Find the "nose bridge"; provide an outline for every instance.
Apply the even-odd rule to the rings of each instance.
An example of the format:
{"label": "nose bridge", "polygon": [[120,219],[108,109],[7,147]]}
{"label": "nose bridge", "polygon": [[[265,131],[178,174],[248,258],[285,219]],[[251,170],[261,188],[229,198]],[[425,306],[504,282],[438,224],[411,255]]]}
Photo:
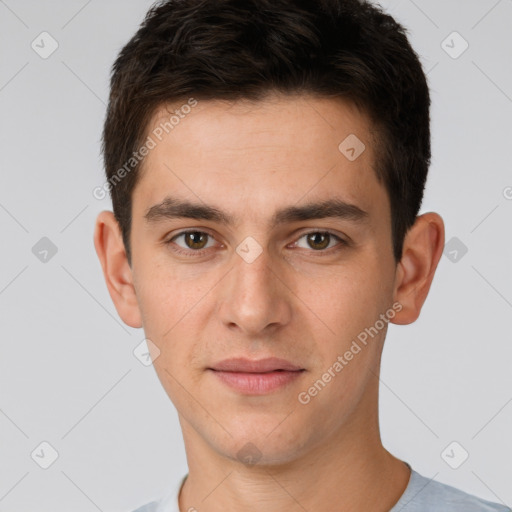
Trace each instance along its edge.
{"label": "nose bridge", "polygon": [[233,269],[227,276],[228,280],[222,302],[220,313],[223,322],[231,326],[235,324],[243,331],[255,334],[262,331],[270,324],[283,324],[287,322],[290,315],[288,299],[285,285],[275,276],[279,274],[268,251],[257,247],[250,241],[240,243],[233,258]]}
{"label": "nose bridge", "polygon": [[[254,293],[265,292],[269,294],[274,284],[275,274],[272,270],[272,263],[271,258],[267,250],[261,250],[260,253],[248,258],[241,254],[244,249],[242,243],[238,249],[238,262],[235,256],[235,264],[234,273],[237,283],[246,285],[240,287],[243,292],[250,292],[251,288],[255,288]],[[251,247],[247,255],[251,255],[252,249]]]}

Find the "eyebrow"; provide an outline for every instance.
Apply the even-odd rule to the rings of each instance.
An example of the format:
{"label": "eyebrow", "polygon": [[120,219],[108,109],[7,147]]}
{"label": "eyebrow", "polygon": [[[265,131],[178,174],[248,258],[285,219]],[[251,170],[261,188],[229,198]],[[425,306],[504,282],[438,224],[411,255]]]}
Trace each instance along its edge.
{"label": "eyebrow", "polygon": [[[356,205],[348,203],[340,199],[335,198],[318,202],[312,202],[299,206],[288,206],[277,211],[270,220],[271,229],[279,224],[326,218],[335,218],[357,222],[366,221],[369,214]],[[163,201],[150,207],[144,216],[147,223],[154,224],[167,220],[178,218],[187,218],[212,221],[231,226],[235,225],[235,218],[213,206],[190,202],[167,196]]]}

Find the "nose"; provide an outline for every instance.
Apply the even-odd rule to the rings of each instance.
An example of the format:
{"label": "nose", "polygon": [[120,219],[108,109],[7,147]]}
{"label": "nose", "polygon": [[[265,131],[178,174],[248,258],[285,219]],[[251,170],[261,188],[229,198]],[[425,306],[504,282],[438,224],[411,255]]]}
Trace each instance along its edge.
{"label": "nose", "polygon": [[237,330],[241,333],[254,336],[260,334],[267,334],[287,324],[291,317],[291,302],[292,293],[285,283],[283,272],[279,270],[277,260],[269,255],[268,251],[264,249],[254,261],[248,262],[236,252],[233,256],[233,268],[222,282],[223,289],[218,313],[221,320],[230,330]]}

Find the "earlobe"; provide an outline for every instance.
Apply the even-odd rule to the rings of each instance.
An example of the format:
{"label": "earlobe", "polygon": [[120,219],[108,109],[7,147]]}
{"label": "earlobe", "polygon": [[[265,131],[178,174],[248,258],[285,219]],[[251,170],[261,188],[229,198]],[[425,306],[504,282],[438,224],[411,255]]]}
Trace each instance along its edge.
{"label": "earlobe", "polygon": [[430,289],[438,263],[441,257],[444,246],[444,224],[442,218],[436,213],[430,212],[417,217],[416,221],[407,234],[404,241],[402,257],[398,265],[395,282],[394,300],[402,305],[401,311],[397,313],[392,322],[396,324],[410,324],[417,319]]}
{"label": "earlobe", "polygon": [[101,211],[96,220],[94,238],[95,249],[101,264],[106,284],[117,311],[123,321],[132,328],[142,328],[142,320],[133,282],[132,271],[128,263],[119,225],[112,211]]}

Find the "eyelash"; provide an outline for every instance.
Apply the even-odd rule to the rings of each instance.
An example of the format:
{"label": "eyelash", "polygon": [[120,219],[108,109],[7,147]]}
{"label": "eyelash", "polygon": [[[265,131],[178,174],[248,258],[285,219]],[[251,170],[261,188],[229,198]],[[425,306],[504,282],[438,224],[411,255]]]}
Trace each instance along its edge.
{"label": "eyelash", "polygon": [[[309,252],[312,252],[319,256],[330,254],[333,248],[334,252],[349,245],[348,242],[329,230],[313,230],[301,234],[297,241],[310,234],[317,234],[328,235],[334,238],[339,242],[336,246],[321,250],[310,249]],[[178,246],[172,248],[173,251],[180,255],[188,257],[201,256],[211,248],[196,250],[191,249],[185,250]],[[167,246],[172,245],[173,241],[177,238],[188,233],[197,233],[204,234],[211,238],[215,239],[210,233],[194,229],[191,229],[182,231],[174,235],[163,243]]]}

